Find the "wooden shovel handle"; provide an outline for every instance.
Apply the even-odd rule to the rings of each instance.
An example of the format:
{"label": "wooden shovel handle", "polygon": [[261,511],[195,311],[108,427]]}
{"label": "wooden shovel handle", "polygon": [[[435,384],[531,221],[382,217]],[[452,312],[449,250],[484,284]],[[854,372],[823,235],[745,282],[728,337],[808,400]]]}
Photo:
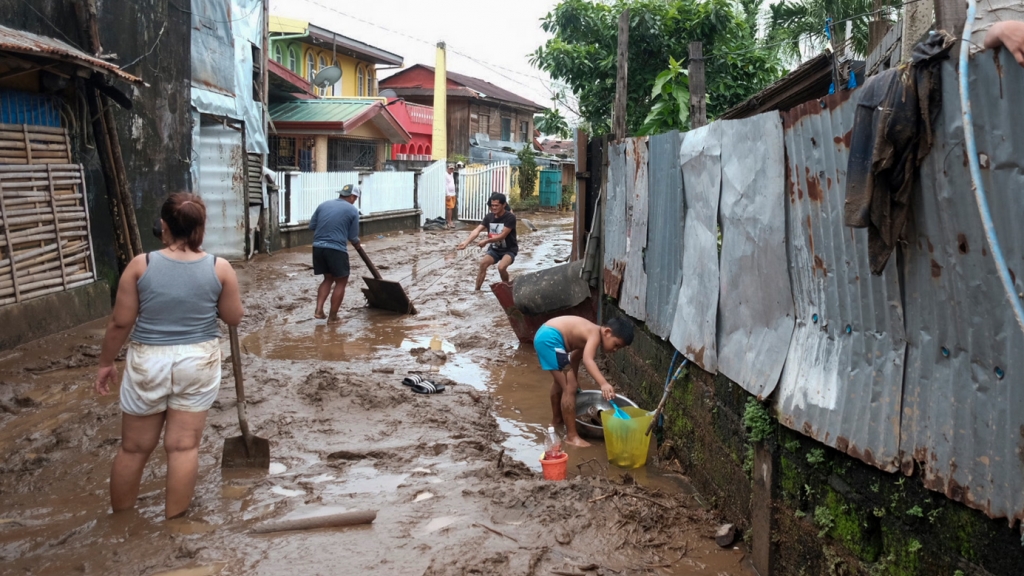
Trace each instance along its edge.
{"label": "wooden shovel handle", "polygon": [[370,260],[368,256],[365,252],[360,243],[354,244],[354,245],[358,253],[363,261],[371,272],[374,278],[379,280],[383,278],[382,277],[378,270]]}
{"label": "wooden shovel handle", "polygon": [[254,453],[254,449],[252,439],[252,435],[249,429],[247,418],[246,405],[241,363],[239,339],[236,326],[229,326],[229,331],[230,345],[237,400],[237,408],[240,427],[246,446],[248,452],[250,457]]}

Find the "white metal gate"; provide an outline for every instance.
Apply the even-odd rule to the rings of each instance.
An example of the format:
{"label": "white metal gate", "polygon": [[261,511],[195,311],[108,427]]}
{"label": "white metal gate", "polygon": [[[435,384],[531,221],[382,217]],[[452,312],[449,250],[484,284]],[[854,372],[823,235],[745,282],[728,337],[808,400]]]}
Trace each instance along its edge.
{"label": "white metal gate", "polygon": [[446,161],[436,161],[421,172],[419,176],[418,193],[419,207],[421,211],[421,224],[427,220],[445,216],[446,172]]}
{"label": "white metal gate", "polygon": [[286,213],[284,205],[287,199],[285,194],[280,194],[281,207],[279,214],[283,224],[296,224],[302,222],[308,222],[316,208],[324,201],[337,199],[342,188],[347,184],[359,184],[359,172],[305,172],[293,175],[290,181],[290,190],[288,196],[291,201],[290,221],[284,222]]}
{"label": "white metal gate", "polygon": [[206,205],[207,217],[203,247],[205,251],[230,260],[241,260],[245,258],[246,215],[247,201],[245,188],[244,169],[245,155],[242,145],[242,131],[211,122],[200,126],[198,192]]}
{"label": "white metal gate", "polygon": [[493,163],[481,168],[470,168],[462,171],[459,175],[458,215],[460,220],[479,223],[489,211],[488,204],[489,197],[493,193],[501,193],[508,196],[511,188],[511,167],[508,161]]}

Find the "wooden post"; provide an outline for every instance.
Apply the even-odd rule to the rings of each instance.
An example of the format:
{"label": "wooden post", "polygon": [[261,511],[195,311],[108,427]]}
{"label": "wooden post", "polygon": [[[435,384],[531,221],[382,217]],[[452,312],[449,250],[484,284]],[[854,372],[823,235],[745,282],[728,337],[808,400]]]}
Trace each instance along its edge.
{"label": "wooden post", "polygon": [[11,276],[14,294],[14,302],[21,302],[21,297],[17,273],[16,257],[10,231],[10,226],[7,218],[4,200],[3,184],[0,181],[0,220],[3,224],[7,250],[10,260]]}
{"label": "wooden post", "polygon": [[625,9],[620,15],[618,26],[617,66],[616,87],[612,118],[613,137],[619,141],[627,136],[627,102],[628,50],[629,28],[629,9]]}
{"label": "wooden post", "polygon": [[881,42],[889,27],[888,23],[881,19],[882,0],[873,0],[873,13],[869,23],[869,41],[867,53],[871,54]]}
{"label": "wooden post", "polygon": [[587,235],[586,222],[586,210],[589,182],[588,163],[589,138],[587,133],[577,129],[575,134],[576,162],[576,225],[574,229],[574,248],[571,261],[575,261],[583,258]]}
{"label": "wooden post", "polygon": [[[933,17],[933,4],[928,2],[915,2],[906,4],[904,8],[901,54],[900,59],[901,63],[909,62],[913,48],[932,25]],[[962,30],[953,34],[958,37]]]}
{"label": "wooden post", "polygon": [[110,155],[109,142],[105,137],[105,129],[99,94],[95,89],[86,89],[89,112],[92,122],[93,139],[95,143],[106,185],[107,198],[114,236],[115,251],[120,271],[125,269],[133,256],[129,242],[123,216],[124,211],[118,190],[117,179],[113,172],[113,161]]}
{"label": "wooden post", "polygon": [[54,230],[54,236],[56,241],[57,247],[59,266],[61,272],[62,284],[65,289],[67,288],[67,272],[65,266],[65,259],[60,232],[59,214],[56,203],[54,181],[52,170],[52,164],[47,164],[48,188],[50,202],[50,206],[53,218]]}
{"label": "wooden post", "polygon": [[[957,39],[962,35],[966,21],[966,12],[965,3],[961,0],[934,0],[935,24],[935,30],[944,30]],[[950,57],[954,62],[959,56],[960,42],[958,40],[954,45],[950,52]]]}
{"label": "wooden post", "polygon": [[707,125],[705,67],[702,52],[702,41],[689,42],[689,69],[690,105],[689,120],[691,130]]}

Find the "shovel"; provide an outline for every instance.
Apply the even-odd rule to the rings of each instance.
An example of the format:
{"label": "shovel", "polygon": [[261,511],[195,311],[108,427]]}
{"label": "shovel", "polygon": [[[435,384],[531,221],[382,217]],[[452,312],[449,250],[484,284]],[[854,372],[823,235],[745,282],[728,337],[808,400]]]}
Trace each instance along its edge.
{"label": "shovel", "polygon": [[373,278],[365,277],[363,279],[367,286],[362,291],[371,307],[397,312],[401,314],[415,314],[416,311],[411,301],[399,282],[383,280],[381,275],[369,258],[360,244],[354,244],[361,258],[373,275]]}
{"label": "shovel", "polygon": [[236,326],[229,326],[230,344],[237,400],[237,408],[242,435],[237,437],[230,437],[225,440],[222,456],[222,468],[254,468],[268,470],[270,463],[270,447],[267,439],[254,436],[249,429],[247,418],[238,333]]}

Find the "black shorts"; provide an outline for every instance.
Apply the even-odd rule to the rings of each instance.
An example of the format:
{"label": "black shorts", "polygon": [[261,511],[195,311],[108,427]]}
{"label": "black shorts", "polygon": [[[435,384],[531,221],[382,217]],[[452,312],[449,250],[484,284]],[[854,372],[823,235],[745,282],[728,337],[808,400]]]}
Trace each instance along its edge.
{"label": "black shorts", "polygon": [[335,249],[327,248],[313,247],[312,257],[314,274],[319,275],[328,274],[334,277],[341,278],[350,276],[350,268],[349,257],[347,252]]}
{"label": "black shorts", "polygon": [[491,256],[495,260],[495,264],[500,263],[504,256],[509,256],[511,260],[510,265],[514,263],[517,253],[506,251],[500,251],[496,249],[492,248],[488,248],[486,255]]}

